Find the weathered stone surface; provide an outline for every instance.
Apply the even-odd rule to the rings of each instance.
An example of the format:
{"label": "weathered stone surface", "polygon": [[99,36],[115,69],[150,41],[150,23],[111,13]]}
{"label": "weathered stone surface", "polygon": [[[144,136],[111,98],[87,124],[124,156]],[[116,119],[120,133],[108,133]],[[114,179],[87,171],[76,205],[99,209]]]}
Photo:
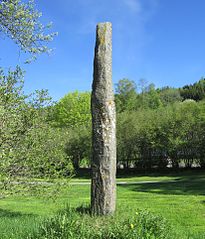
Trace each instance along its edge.
{"label": "weathered stone surface", "polygon": [[91,196],[91,209],[93,214],[104,215],[112,213],[115,211],[116,195],[116,126],[116,117],[112,79],[112,27],[111,23],[101,23],[97,25],[96,36],[95,56],[94,61],[94,76],[92,88],[92,97],[91,101],[92,117],[92,171]]}

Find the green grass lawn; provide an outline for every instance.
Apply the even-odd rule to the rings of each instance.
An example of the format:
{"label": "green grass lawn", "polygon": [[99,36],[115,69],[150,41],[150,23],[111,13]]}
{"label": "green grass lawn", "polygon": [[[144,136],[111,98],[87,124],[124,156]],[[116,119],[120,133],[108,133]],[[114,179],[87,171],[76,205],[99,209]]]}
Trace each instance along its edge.
{"label": "green grass lawn", "polygon": [[[123,217],[127,218],[135,213],[136,209],[146,209],[157,214],[161,215],[170,221],[177,235],[176,239],[185,238],[190,234],[190,238],[198,239],[205,238],[205,180],[204,173],[198,173],[189,173],[175,174],[167,176],[147,175],[137,175],[130,177],[121,177],[117,181],[130,182],[130,184],[124,185],[118,185],[117,190],[117,217]],[[90,185],[70,185],[67,189],[62,192],[58,199],[54,202],[48,198],[43,199],[30,196],[11,196],[0,199],[0,239],[14,238],[16,239],[24,238],[28,233],[37,228],[39,223],[45,218],[56,213],[59,210],[64,208],[66,204],[74,207],[78,207],[83,204],[89,204],[90,198]],[[88,179],[74,178],[73,182],[83,181],[84,182],[89,182]],[[147,183],[138,183],[141,181],[150,181]]]}

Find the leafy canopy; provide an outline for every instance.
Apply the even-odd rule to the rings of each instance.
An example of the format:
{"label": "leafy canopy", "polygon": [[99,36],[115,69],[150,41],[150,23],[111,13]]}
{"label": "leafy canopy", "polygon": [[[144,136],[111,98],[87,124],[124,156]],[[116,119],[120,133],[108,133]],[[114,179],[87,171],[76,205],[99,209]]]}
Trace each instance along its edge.
{"label": "leafy canopy", "polygon": [[10,179],[18,177],[31,178],[37,177],[56,178],[68,175],[72,170],[72,166],[69,159],[66,154],[64,149],[66,144],[67,134],[60,129],[53,128],[49,122],[48,119],[52,109],[52,102],[46,91],[37,91],[29,96],[25,95],[23,91],[23,73],[18,66],[14,72],[10,70],[7,74],[0,68],[0,152],[0,177]]}
{"label": "leafy canopy", "polygon": [[45,44],[51,41],[56,33],[46,34],[47,30],[50,28],[51,24],[46,25],[44,26],[39,20],[42,14],[36,10],[34,0],[23,1],[19,0],[0,0],[0,32],[4,34],[8,37],[12,39],[20,48],[23,52],[28,53],[32,57],[26,62],[29,62],[34,59],[36,59],[36,56],[42,53],[48,52],[51,50]]}
{"label": "leafy canopy", "polygon": [[70,128],[80,126],[90,126],[91,124],[91,118],[90,101],[91,95],[90,97],[90,92],[83,92],[81,93],[77,91],[74,91],[76,92],[66,94],[63,98],[61,98],[59,102],[55,105],[53,117],[53,121],[55,126],[62,127],[68,127]]}

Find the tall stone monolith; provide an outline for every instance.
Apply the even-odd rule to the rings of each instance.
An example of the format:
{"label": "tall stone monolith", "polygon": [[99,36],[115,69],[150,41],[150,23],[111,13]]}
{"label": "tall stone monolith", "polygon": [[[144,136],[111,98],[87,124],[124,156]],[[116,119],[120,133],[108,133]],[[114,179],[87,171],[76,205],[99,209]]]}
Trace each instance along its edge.
{"label": "tall stone monolith", "polygon": [[114,97],[112,79],[112,27],[111,23],[107,22],[105,23],[98,23],[96,31],[96,40],[94,64],[94,68],[91,105],[92,115],[92,171],[91,194],[91,210],[93,214],[102,215],[112,214],[115,210],[116,198],[116,115]]}

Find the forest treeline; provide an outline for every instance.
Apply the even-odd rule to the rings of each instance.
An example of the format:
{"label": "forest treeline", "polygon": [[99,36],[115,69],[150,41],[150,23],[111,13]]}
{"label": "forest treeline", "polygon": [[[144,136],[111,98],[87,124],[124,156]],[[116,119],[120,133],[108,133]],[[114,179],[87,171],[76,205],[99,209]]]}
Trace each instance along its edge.
{"label": "forest treeline", "polygon": [[[90,92],[73,92],[67,94],[57,102],[52,102],[47,91],[41,90],[29,95],[24,94],[23,72],[18,67],[13,71],[5,72],[4,70],[0,70],[0,163],[1,177],[40,177],[55,178],[67,176],[81,167],[90,167],[91,147],[91,131]],[[205,167],[205,82],[204,78],[196,83],[179,88],[165,87],[156,89],[154,84],[149,84],[144,80],[140,80],[138,84],[128,79],[122,79],[115,85],[115,95],[117,115],[117,159],[119,167],[134,167],[140,169],[164,168],[169,167],[177,168],[181,166],[188,167]]]}
{"label": "forest treeline", "polygon": [[[115,85],[115,97],[117,113],[117,157],[118,165],[125,168],[134,167],[140,169],[163,168],[168,167],[177,168],[181,166],[190,168],[193,167],[205,167],[204,132],[205,134],[205,100],[205,78],[192,85],[187,85],[181,88],[165,87],[156,89],[154,84],[149,84],[144,80],[140,80],[138,84],[128,79],[122,79]],[[53,117],[53,122],[55,127],[70,130],[70,137],[66,145],[66,151],[72,161],[75,168],[90,166],[91,144],[91,126],[90,103],[90,92],[81,93],[75,92],[66,95],[54,106]]]}
{"label": "forest treeline", "polygon": [[203,145],[204,144],[205,122],[205,92],[205,80],[203,79],[192,85],[187,85],[181,88],[164,87],[156,90],[152,83],[146,87],[141,87],[141,92],[137,93],[135,83],[125,79],[117,83],[117,91],[116,100],[118,112],[118,124],[117,128],[118,142],[118,161],[122,163],[127,167],[133,166],[139,168],[152,168],[156,167],[161,168],[170,167],[177,168],[180,166],[190,168],[194,166],[205,167],[205,157]]}

